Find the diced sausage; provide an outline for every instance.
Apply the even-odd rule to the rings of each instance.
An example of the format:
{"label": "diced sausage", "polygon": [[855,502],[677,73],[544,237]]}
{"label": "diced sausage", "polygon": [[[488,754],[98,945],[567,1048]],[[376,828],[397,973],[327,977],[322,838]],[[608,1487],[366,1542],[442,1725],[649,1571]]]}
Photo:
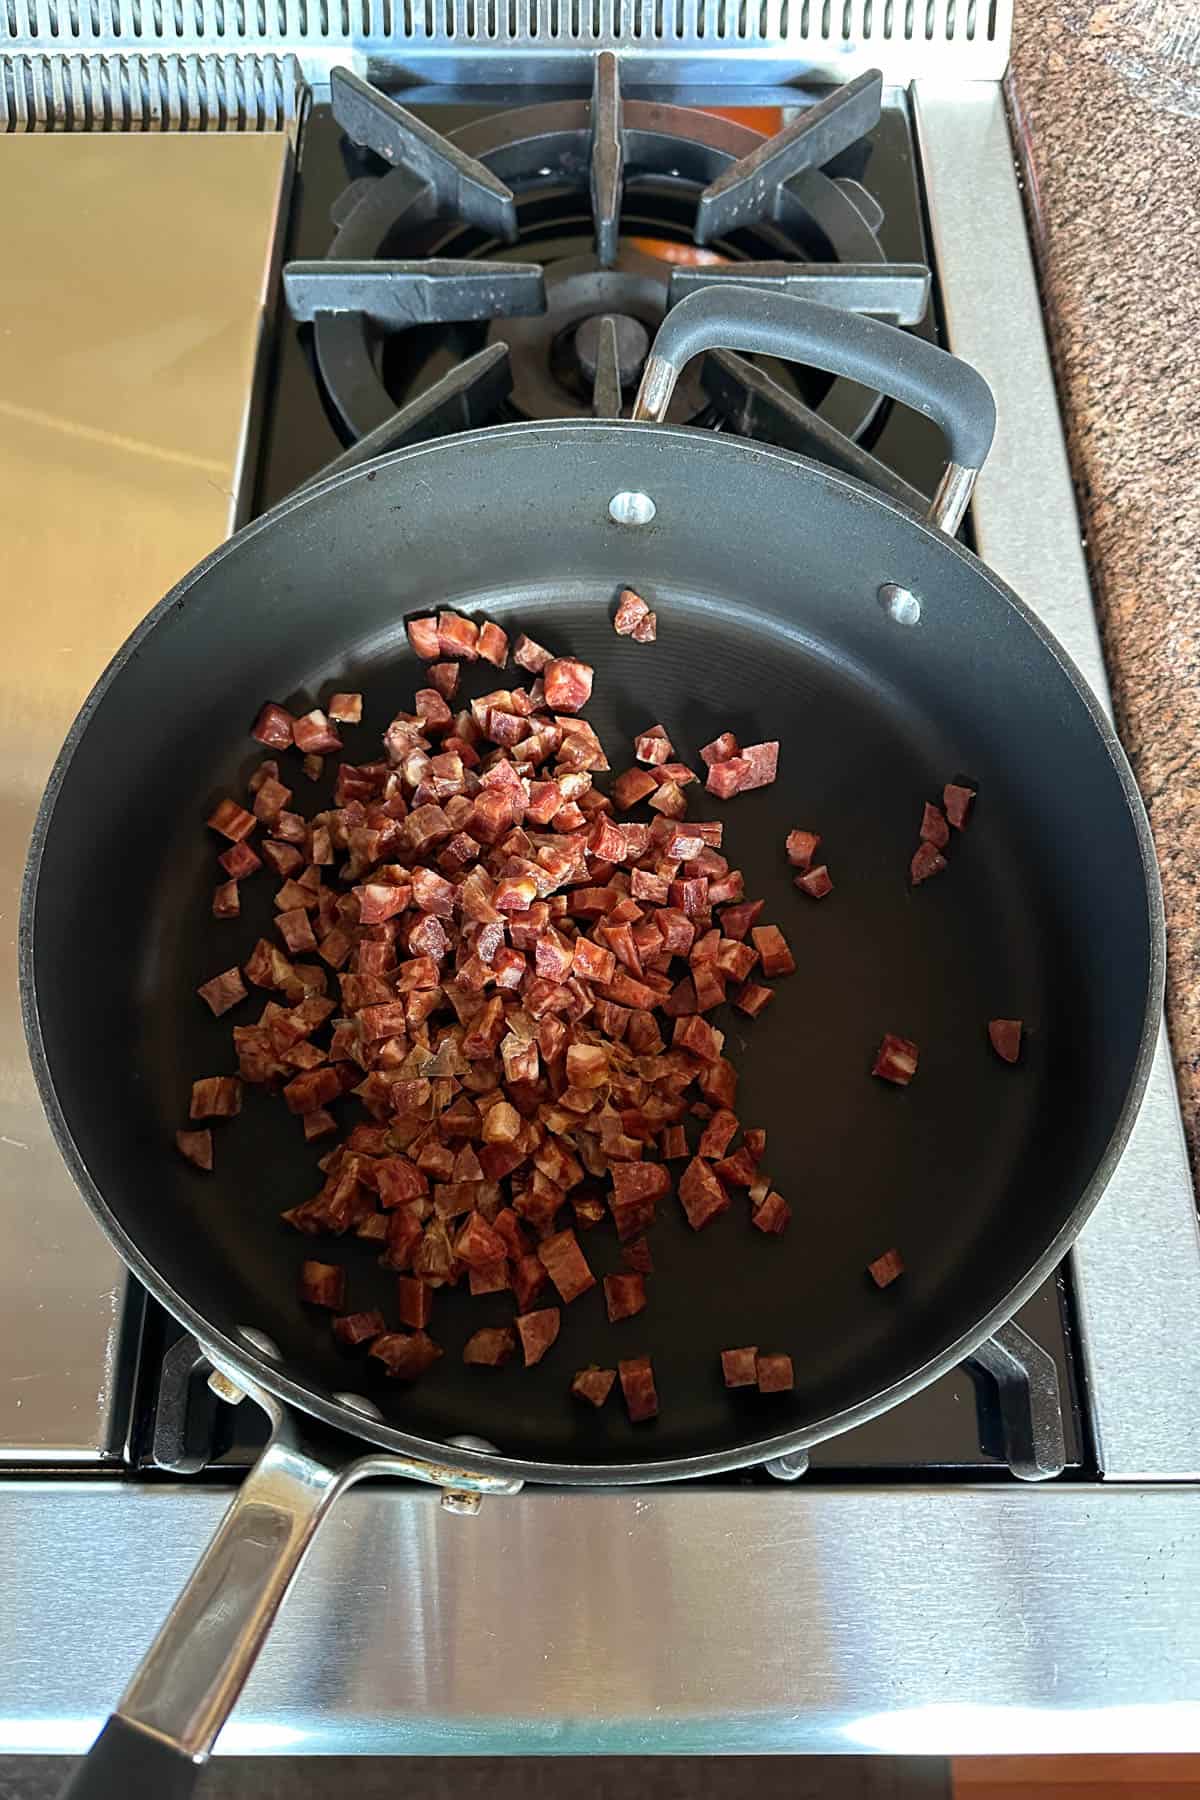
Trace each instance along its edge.
{"label": "diced sausage", "polygon": [[369,1354],[383,1363],[390,1377],[402,1380],[414,1380],[427,1371],[444,1352],[423,1330],[411,1334],[399,1333],[384,1333],[372,1342]]}
{"label": "diced sausage", "polygon": [[697,1156],[693,1158],[679,1183],[679,1198],[691,1229],[698,1231],[720,1214],[728,1210],[731,1203],[729,1195],[710,1165]]}
{"label": "diced sausage", "polygon": [[867,1271],[878,1288],[882,1289],[888,1286],[904,1273],[904,1263],[900,1252],[893,1247],[870,1263]]}
{"label": "diced sausage", "polygon": [[517,1352],[516,1334],[508,1327],[491,1327],[476,1331],[468,1340],[464,1347],[462,1359],[464,1363],[482,1366],[498,1367],[509,1361]]}
{"label": "diced sausage", "polygon": [[241,970],[236,965],[202,985],[196,990],[214,1016],[221,1016],[246,997],[247,991],[242,978]]}
{"label": "diced sausage", "polygon": [[819,834],[797,829],[788,834],[785,847],[789,863],[795,868],[803,872],[811,868],[813,857],[821,841]]}
{"label": "diced sausage", "polygon": [[559,1334],[561,1316],[559,1308],[552,1307],[520,1314],[516,1317],[515,1324],[521,1340],[525,1366],[529,1367],[539,1362],[556,1340]]}
{"label": "diced sausage", "polygon": [[791,1358],[783,1354],[759,1355],[756,1360],[757,1383],[760,1393],[791,1391],[795,1385]]}
{"label": "diced sausage", "polygon": [[643,598],[630,588],[621,589],[613,622],[615,632],[622,636],[633,636],[636,627],[646,619],[651,611]]}
{"label": "diced sausage", "polygon": [[659,1409],[652,1364],[649,1355],[638,1358],[622,1360],[618,1363],[619,1376],[629,1418],[633,1422],[642,1422],[656,1417]]}
{"label": "diced sausage", "polygon": [[603,1285],[609,1322],[615,1322],[642,1312],[646,1304],[645,1282],[642,1273],[630,1272],[605,1276]]}
{"label": "diced sausage", "polygon": [[371,1341],[387,1332],[383,1314],[375,1310],[340,1316],[332,1321],[333,1333],[340,1343],[352,1348]]}
{"label": "diced sausage", "polygon": [[946,859],[930,840],[922,840],[910,862],[910,881],[913,886],[919,885],[947,867]]}
{"label": "diced sausage", "polygon": [[179,1130],[175,1134],[176,1145],[181,1155],[199,1169],[207,1172],[213,1169],[213,1143],[211,1129],[206,1128],[196,1131]]}
{"label": "diced sausage", "polygon": [[833,890],[833,884],[826,865],[822,864],[803,873],[794,878],[794,885],[811,898],[819,900]]}
{"label": "diced sausage", "polygon": [[873,1075],[897,1085],[908,1085],[917,1071],[919,1055],[918,1045],[894,1034],[884,1034],[871,1071]]}
{"label": "diced sausage", "polygon": [[722,1372],[725,1386],[731,1388],[757,1385],[757,1346],[723,1350],[721,1354]]}
{"label": "diced sausage", "polygon": [[346,1280],[345,1270],[339,1266],[316,1261],[305,1261],[302,1266],[300,1278],[300,1292],[302,1300],[309,1304],[324,1307],[338,1312],[344,1304]]}
{"label": "diced sausage", "polygon": [[949,824],[960,831],[965,829],[976,795],[974,790],[963,785],[949,784],[943,788],[943,804]]}
{"label": "diced sausage", "polygon": [[573,1398],[590,1404],[597,1409],[604,1405],[617,1378],[616,1369],[602,1369],[592,1366],[577,1372],[572,1381],[570,1392]]}
{"label": "diced sausage", "polygon": [[1010,1064],[1015,1064],[1020,1057],[1023,1026],[1022,1020],[1006,1019],[993,1019],[988,1022],[988,1035],[993,1049],[1000,1058]]}
{"label": "diced sausage", "polygon": [[567,1229],[556,1233],[547,1238],[538,1246],[537,1255],[558,1291],[564,1304],[569,1304],[595,1285],[596,1281],[579,1245],[573,1230]]}
{"label": "diced sausage", "polygon": [[751,932],[754,945],[759,954],[763,974],[769,977],[778,977],[794,972],[796,965],[782,932],[775,926],[754,927]]}
{"label": "diced sausage", "polygon": [[544,675],[546,702],[552,709],[566,713],[578,712],[591,698],[594,671],[591,666],[575,658],[554,658],[545,665]]}

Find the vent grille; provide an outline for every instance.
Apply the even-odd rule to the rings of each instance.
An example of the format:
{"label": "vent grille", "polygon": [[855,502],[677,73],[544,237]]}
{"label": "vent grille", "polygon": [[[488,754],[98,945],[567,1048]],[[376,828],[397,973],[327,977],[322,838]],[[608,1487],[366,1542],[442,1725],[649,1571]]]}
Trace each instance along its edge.
{"label": "vent grille", "polygon": [[511,55],[518,51],[530,66],[516,71],[517,80],[584,74],[569,67],[602,47],[620,52],[629,84],[712,79],[711,59],[721,57],[720,80],[761,82],[782,77],[843,81],[866,67],[880,67],[889,83],[936,75],[962,79],[999,79],[1007,66],[1013,0],[0,0],[0,55],[182,56],[204,61],[251,54],[265,67],[295,58],[306,81],[324,88],[330,68],[340,63],[387,83],[389,62],[411,75],[437,80],[512,83]]}
{"label": "vent grille", "polygon": [[222,131],[270,132],[294,129],[306,95],[298,60],[290,55],[74,55],[37,53],[0,56],[0,132],[100,131],[169,132]]}

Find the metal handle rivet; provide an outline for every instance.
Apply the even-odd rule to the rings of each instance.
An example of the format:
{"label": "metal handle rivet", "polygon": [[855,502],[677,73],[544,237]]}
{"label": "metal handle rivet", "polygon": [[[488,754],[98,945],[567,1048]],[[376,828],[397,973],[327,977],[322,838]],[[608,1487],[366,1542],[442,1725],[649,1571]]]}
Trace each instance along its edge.
{"label": "metal handle rivet", "polygon": [[878,599],[884,611],[893,622],[905,626],[913,626],[920,622],[922,609],[920,600],[909,590],[895,583],[883,583],[878,590]]}
{"label": "metal handle rivet", "polygon": [[634,491],[623,491],[614,495],[609,503],[609,515],[619,525],[645,527],[655,518],[657,508],[653,500],[646,493]]}

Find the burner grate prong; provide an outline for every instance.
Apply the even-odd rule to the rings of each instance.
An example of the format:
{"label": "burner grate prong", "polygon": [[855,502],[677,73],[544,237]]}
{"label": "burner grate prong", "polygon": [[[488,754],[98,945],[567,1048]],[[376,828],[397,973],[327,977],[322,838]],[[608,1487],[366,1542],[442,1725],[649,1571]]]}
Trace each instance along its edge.
{"label": "burner grate prong", "polygon": [[783,184],[804,171],[820,168],[878,124],[882,106],[882,74],[870,69],[805,110],[798,118],[723,172],[701,193],[693,235],[696,244],[705,245],[747,225],[776,218]]}
{"label": "burner grate prong", "polygon": [[592,403],[593,415],[598,418],[619,419],[622,413],[622,396],[619,345],[616,320],[607,314],[599,320],[596,350],[596,364],[593,382]]}
{"label": "burner grate prong", "polygon": [[702,268],[673,268],[670,279],[669,302],[672,307],[688,295],[706,286],[719,285],[764,288],[856,312],[875,315],[905,327],[920,324],[928,307],[931,279],[929,268],[919,264],[859,263],[809,264],[763,261]]}
{"label": "burner grate prong", "polygon": [[597,258],[603,268],[613,267],[617,259],[624,170],[623,120],[618,59],[612,51],[602,51],[595,59],[590,115],[590,190]]}
{"label": "burner grate prong", "polygon": [[707,395],[741,435],[763,439],[811,457],[851,475],[924,515],[930,500],[895,473],[888,466],[831,425],[758,366],[739,355],[724,350],[709,352],[701,365],[701,382]]}
{"label": "burner grate prong", "polygon": [[407,171],[432,188],[438,212],[489,232],[511,244],[519,236],[514,192],[484,165],[468,155],[432,127],[349,70],[339,67],[330,71],[331,107],[338,123],[353,142],[376,153],[391,164]]}
{"label": "burner grate prong", "polygon": [[284,267],[284,291],[294,318],[310,322],[318,313],[359,312],[385,329],[402,329],[413,325],[484,320],[504,316],[527,316],[545,311],[544,272],[540,265],[429,258],[410,261],[296,261]]}
{"label": "burner grate prong", "polygon": [[448,371],[445,375],[301,484],[300,491],[400,448],[491,423],[512,389],[512,377],[507,344],[491,344]]}

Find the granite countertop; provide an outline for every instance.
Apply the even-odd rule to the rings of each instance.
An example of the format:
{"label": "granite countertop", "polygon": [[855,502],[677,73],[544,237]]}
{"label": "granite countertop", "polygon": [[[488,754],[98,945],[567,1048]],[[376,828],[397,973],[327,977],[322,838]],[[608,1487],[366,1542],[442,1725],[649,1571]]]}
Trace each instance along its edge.
{"label": "granite countertop", "polygon": [[1123,0],[1104,6],[1073,0],[1018,0],[1009,93],[1025,171],[1060,391],[1119,725],[1149,811],[1163,877],[1169,957],[1167,1010],[1194,1172],[1200,1177],[1200,562],[1200,14],[1194,0]]}

